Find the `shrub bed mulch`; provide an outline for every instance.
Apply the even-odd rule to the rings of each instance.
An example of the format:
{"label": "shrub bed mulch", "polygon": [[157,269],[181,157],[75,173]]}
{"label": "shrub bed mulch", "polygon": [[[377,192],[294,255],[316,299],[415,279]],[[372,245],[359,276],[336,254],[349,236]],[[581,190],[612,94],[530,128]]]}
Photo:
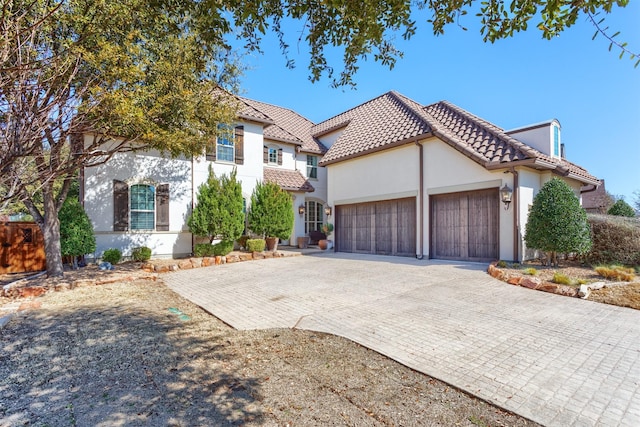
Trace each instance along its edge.
{"label": "shrub bed mulch", "polygon": [[[578,297],[579,285],[564,285],[551,282],[555,273],[560,273],[574,280],[582,280],[589,284],[600,282],[604,283],[604,287],[592,291],[586,299],[618,306],[640,309],[640,280],[636,279],[631,282],[619,282],[605,279],[596,273],[593,268],[586,266],[575,261],[563,261],[559,267],[543,266],[538,263],[526,262],[517,266],[498,267],[496,262],[491,263],[487,272],[493,277],[510,284],[570,297]],[[535,268],[536,274],[531,276],[524,272],[529,268]]]}

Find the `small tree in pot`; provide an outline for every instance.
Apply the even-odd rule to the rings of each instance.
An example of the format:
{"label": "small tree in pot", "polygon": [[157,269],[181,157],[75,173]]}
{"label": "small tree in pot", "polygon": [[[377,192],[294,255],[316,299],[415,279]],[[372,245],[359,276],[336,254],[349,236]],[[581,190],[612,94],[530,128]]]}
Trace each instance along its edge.
{"label": "small tree in pot", "polygon": [[269,182],[257,184],[251,197],[251,204],[248,216],[249,227],[254,233],[264,236],[267,241],[267,249],[276,251],[277,246],[277,239],[289,239],[294,223],[293,205],[291,197],[288,193],[280,188],[277,184]]}

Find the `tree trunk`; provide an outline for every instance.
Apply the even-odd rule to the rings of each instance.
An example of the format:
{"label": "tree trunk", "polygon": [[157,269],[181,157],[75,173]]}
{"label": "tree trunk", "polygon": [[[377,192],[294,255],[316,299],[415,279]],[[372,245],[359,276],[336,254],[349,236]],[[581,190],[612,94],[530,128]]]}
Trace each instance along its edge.
{"label": "tree trunk", "polygon": [[61,251],[59,220],[56,205],[53,194],[52,188],[43,187],[44,210],[43,221],[40,225],[42,230],[45,246],[46,261],[47,277],[62,277],[64,273]]}

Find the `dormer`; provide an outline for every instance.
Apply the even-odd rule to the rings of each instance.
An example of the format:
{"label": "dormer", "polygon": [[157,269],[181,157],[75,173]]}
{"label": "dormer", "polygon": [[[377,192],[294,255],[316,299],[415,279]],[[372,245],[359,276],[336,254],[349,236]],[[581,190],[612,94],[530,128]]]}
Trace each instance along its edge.
{"label": "dormer", "polygon": [[504,132],[512,137],[524,143],[553,158],[564,158],[564,145],[561,141],[561,126],[557,119],[522,127]]}

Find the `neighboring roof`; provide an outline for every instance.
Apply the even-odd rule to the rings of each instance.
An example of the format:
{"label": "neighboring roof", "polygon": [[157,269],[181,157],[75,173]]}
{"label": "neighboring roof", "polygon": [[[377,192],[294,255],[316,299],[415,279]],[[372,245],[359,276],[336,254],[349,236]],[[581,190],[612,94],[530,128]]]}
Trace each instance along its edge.
{"label": "neighboring roof", "polygon": [[267,182],[272,182],[278,184],[283,189],[288,191],[305,192],[311,192],[315,191],[314,187],[310,184],[306,178],[304,178],[300,172],[296,170],[290,170],[275,168],[265,167],[263,171],[264,179]]}
{"label": "neighboring roof", "polygon": [[301,151],[311,153],[324,154],[327,150],[325,146],[311,136],[311,130],[314,124],[304,117],[289,109],[245,98],[240,98],[247,106],[271,119],[272,123],[264,128],[264,137],[271,140],[294,144],[300,146]]}
{"label": "neighboring roof", "polygon": [[582,168],[563,159],[556,159],[546,155],[510,136],[502,129],[446,101],[424,106],[396,92],[391,91],[348,111],[316,125],[312,128],[313,136],[318,137],[342,129],[342,133],[322,159],[321,165],[326,165],[416,141],[432,136],[436,136],[460,152],[488,169],[497,169],[520,165],[531,167],[540,170],[553,170],[564,176],[568,176],[584,183],[597,184],[598,180]]}
{"label": "neighboring roof", "polygon": [[581,190],[582,207],[589,212],[591,211],[599,213],[606,213],[607,207],[612,201],[611,197],[607,193],[605,186],[605,181],[604,179],[600,181],[600,185],[589,188],[584,186]]}

